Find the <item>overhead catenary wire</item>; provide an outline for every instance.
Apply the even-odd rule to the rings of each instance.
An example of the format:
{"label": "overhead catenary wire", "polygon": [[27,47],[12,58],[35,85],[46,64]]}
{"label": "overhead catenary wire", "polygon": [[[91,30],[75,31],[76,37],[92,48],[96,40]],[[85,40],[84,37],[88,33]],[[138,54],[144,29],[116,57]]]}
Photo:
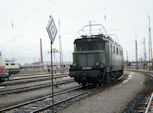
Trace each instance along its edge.
{"label": "overhead catenary wire", "polygon": [[66,8],[65,8],[59,4],[58,4],[52,0],[47,0],[54,5],[54,6],[67,13],[70,15],[72,15],[72,17],[74,17],[75,19],[75,17],[83,22],[87,22],[89,21],[83,18],[77,14],[71,11]]}

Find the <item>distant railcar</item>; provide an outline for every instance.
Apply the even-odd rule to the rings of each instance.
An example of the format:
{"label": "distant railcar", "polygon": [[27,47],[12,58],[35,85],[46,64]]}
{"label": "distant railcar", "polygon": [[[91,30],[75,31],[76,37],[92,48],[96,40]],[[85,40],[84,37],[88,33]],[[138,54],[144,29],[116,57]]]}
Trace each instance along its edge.
{"label": "distant railcar", "polygon": [[101,34],[97,35],[92,35],[86,36],[82,35],[80,39],[76,39],[74,42],[73,62],[69,71],[70,72],[69,76],[74,77],[74,80],[79,83],[80,83],[84,86],[89,83],[102,85],[109,81],[113,81],[116,80],[122,76],[123,72],[123,50],[121,46],[116,42],[115,42],[108,36],[103,35],[105,34]]}
{"label": "distant railcar", "polygon": [[7,79],[8,77],[8,73],[7,75],[6,69],[2,56],[1,51],[0,54],[0,82],[4,82],[6,77]]}
{"label": "distant railcar", "polygon": [[5,63],[6,69],[9,75],[9,76],[13,74],[16,74],[20,72],[20,64],[15,62],[7,61]]}

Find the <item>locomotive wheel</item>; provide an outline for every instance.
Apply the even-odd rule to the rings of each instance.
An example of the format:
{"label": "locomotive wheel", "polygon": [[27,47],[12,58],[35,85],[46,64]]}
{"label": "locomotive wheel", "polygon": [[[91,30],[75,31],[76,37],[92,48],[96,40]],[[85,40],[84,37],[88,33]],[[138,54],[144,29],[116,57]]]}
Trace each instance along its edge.
{"label": "locomotive wheel", "polygon": [[118,78],[120,77],[120,72],[118,70],[116,74],[117,74],[117,80],[118,82]]}
{"label": "locomotive wheel", "polygon": [[97,79],[99,86],[101,86],[107,83],[107,77],[105,72],[100,72],[100,74],[98,76],[98,81]]}
{"label": "locomotive wheel", "polygon": [[107,74],[107,82],[110,83],[111,83],[112,79],[112,74],[113,73],[109,72]]}
{"label": "locomotive wheel", "polygon": [[111,81],[115,81],[116,79],[116,73],[115,72],[111,72]]}
{"label": "locomotive wheel", "polygon": [[105,72],[100,72],[97,79],[99,86],[102,86],[103,82],[103,73]]}
{"label": "locomotive wheel", "polygon": [[116,72],[114,72],[114,81],[115,81],[119,80],[117,79],[118,77],[118,73]]}
{"label": "locomotive wheel", "polygon": [[83,87],[85,87],[87,83],[85,82],[83,82],[81,83]]}
{"label": "locomotive wheel", "polygon": [[98,87],[96,86],[99,85],[100,87],[99,83],[94,82],[93,85],[94,86]]}
{"label": "locomotive wheel", "polygon": [[104,84],[108,84],[107,83],[108,77],[107,79],[107,74],[105,74],[104,77]]}

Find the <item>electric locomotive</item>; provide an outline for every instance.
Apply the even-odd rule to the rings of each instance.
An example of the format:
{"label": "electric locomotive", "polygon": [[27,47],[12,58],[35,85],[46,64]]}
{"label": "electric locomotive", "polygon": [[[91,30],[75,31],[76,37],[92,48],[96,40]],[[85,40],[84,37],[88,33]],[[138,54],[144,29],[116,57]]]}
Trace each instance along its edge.
{"label": "electric locomotive", "polygon": [[122,76],[123,72],[123,50],[121,46],[110,37],[106,35],[102,34],[97,34],[99,35],[82,35],[81,38],[77,39],[75,39],[74,43],[73,62],[73,63],[70,68],[69,72],[70,72],[69,76],[74,77],[74,80],[80,84],[80,83],[84,86],[91,83],[94,84],[98,84],[100,85],[105,84],[109,81],[112,81],[117,80]]}
{"label": "electric locomotive", "polygon": [[0,53],[0,83],[5,81],[5,78],[8,78],[8,73],[7,73],[6,69],[2,56],[1,51]]}
{"label": "electric locomotive", "polygon": [[16,74],[20,72],[20,64],[16,62],[10,61],[5,61],[5,63],[6,69],[10,77],[12,74]]}

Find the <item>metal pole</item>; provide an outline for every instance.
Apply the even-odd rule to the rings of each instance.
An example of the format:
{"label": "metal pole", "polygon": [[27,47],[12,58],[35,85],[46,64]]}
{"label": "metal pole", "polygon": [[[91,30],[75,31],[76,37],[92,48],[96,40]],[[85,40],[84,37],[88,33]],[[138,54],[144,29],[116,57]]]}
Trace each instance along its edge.
{"label": "metal pole", "polygon": [[138,56],[137,43],[137,37],[136,30],[133,28],[135,35],[135,55],[136,65],[136,69],[138,69]]}
{"label": "metal pole", "polygon": [[55,50],[54,52],[54,63],[53,63],[55,67]]}
{"label": "metal pole", "polygon": [[135,46],[136,50],[136,69],[138,69],[138,58],[137,45],[137,40],[135,40],[135,44],[136,48]]}
{"label": "metal pole", "polygon": [[42,44],[42,39],[40,37],[40,62],[43,63],[43,57]]}
{"label": "metal pole", "polygon": [[[151,33],[150,20],[150,16],[148,14],[149,26],[149,70],[151,70],[153,69],[152,55],[152,46]],[[151,69],[150,68],[150,62],[152,64]]]}
{"label": "metal pole", "polygon": [[143,67],[145,69],[147,59],[146,50],[146,42],[144,37],[144,43],[143,41],[144,47],[144,53],[143,64],[144,62]]}
{"label": "metal pole", "polygon": [[146,51],[146,42],[144,37],[144,43],[143,41],[144,47],[144,62],[146,63],[147,58]]}
{"label": "metal pole", "polygon": [[54,113],[54,89],[53,84],[54,86],[53,79],[53,66],[52,53],[52,40],[50,40],[51,42],[51,76],[52,88],[52,113]]}
{"label": "metal pole", "polygon": [[61,38],[60,29],[60,19],[59,21],[59,47],[60,59],[60,65],[61,69],[60,69],[62,74],[63,70],[62,72],[63,69],[63,61],[62,48]]}
{"label": "metal pole", "polygon": [[127,64],[128,62],[128,51],[126,49],[126,54]]}

